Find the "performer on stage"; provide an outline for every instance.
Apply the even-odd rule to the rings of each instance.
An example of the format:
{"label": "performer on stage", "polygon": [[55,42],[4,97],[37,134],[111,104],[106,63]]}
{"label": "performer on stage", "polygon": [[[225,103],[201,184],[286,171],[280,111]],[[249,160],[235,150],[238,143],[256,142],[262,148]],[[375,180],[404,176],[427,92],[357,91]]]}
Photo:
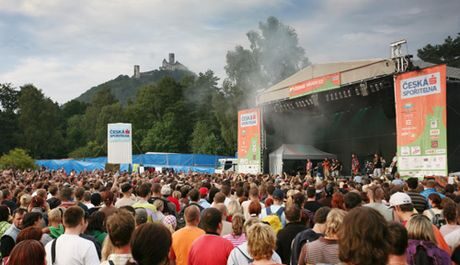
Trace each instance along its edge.
{"label": "performer on stage", "polygon": [[351,165],[352,163],[351,168],[352,169],[351,172],[352,176],[354,176],[358,175],[360,169],[360,165],[359,160],[355,154],[352,154]]}
{"label": "performer on stage", "polygon": [[306,166],[306,175],[311,177],[312,176],[313,164],[310,159],[307,159]]}
{"label": "performer on stage", "polygon": [[324,178],[326,179],[329,178],[330,174],[331,165],[330,161],[326,158],[325,158],[322,165],[323,167]]}

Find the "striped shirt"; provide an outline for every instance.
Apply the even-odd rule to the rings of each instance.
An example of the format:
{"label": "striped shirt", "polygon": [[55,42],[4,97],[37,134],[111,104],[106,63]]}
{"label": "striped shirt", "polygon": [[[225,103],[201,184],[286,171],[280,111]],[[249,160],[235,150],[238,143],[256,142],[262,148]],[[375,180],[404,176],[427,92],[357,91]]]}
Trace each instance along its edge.
{"label": "striped shirt", "polygon": [[224,236],[222,237],[228,240],[232,243],[234,247],[236,247],[247,241],[245,234],[243,233],[239,236],[237,236],[232,233]]}
{"label": "striped shirt", "polygon": [[428,207],[427,201],[424,196],[416,192],[413,192],[409,191],[405,193],[407,193],[411,199],[412,203],[417,211],[418,213],[422,214]]}
{"label": "striped shirt", "polygon": [[338,255],[339,252],[337,240],[332,240],[322,237],[315,241],[306,243],[302,248],[301,254],[299,258],[299,265],[310,264],[317,264],[321,263],[332,264],[339,264],[340,262]]}

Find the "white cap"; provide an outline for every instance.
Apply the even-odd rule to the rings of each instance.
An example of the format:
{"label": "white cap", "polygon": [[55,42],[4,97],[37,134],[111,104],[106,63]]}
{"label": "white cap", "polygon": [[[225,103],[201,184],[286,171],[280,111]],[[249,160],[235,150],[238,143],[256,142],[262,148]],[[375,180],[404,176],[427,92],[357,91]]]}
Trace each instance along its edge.
{"label": "white cap", "polygon": [[401,192],[395,192],[390,198],[389,202],[391,207],[407,204],[411,204],[412,202],[410,197],[408,194]]}

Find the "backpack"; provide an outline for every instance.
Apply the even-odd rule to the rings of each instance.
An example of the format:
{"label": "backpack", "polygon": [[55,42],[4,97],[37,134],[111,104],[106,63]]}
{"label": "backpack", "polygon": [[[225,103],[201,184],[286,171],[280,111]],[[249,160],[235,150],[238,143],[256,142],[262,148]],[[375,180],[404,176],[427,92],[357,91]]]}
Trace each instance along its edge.
{"label": "backpack", "polygon": [[312,242],[318,239],[318,238],[323,235],[317,233],[310,228],[309,228],[297,234],[293,241],[292,240],[291,249],[291,265],[294,265],[298,264],[298,259],[300,255],[302,247],[308,242]]}
{"label": "backpack", "polygon": [[447,222],[444,217],[442,213],[435,214],[433,210],[431,209],[429,209],[429,211],[432,217],[432,224],[433,224],[438,228],[439,228],[443,225],[447,224]]}
{"label": "backpack", "polygon": [[202,206],[196,203],[192,202],[181,210],[178,215],[177,221],[176,230],[180,230],[178,229],[185,227],[186,224],[184,215],[185,213],[185,209],[190,206],[193,205],[197,206],[199,209],[201,213],[204,209]]}
{"label": "backpack", "polygon": [[277,234],[279,230],[281,230],[283,226],[282,224],[281,217],[284,212],[284,207],[280,207],[275,213],[272,213],[270,205],[269,207],[266,207],[266,210],[267,216],[262,219],[262,222],[269,224],[276,234]]}

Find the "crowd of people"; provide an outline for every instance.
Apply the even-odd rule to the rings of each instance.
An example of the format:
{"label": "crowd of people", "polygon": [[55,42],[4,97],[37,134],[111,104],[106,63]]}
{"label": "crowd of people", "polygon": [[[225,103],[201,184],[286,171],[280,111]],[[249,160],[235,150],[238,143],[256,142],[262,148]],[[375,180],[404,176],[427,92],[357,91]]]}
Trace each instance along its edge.
{"label": "crowd of people", "polygon": [[78,173],[42,169],[24,171],[0,170],[0,251],[3,265],[62,265],[85,264],[124,265],[128,264],[147,265],[173,264],[182,265],[209,265],[348,264],[352,265],[379,264],[460,264],[460,185],[447,183],[441,178],[428,178],[421,180],[414,178],[402,179],[395,173],[395,178],[367,177],[347,179],[335,175],[331,178],[306,175],[282,176],[235,174],[164,173],[153,172],[135,173],[120,173],[105,171],[82,172]]}

